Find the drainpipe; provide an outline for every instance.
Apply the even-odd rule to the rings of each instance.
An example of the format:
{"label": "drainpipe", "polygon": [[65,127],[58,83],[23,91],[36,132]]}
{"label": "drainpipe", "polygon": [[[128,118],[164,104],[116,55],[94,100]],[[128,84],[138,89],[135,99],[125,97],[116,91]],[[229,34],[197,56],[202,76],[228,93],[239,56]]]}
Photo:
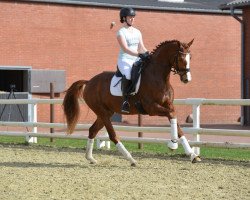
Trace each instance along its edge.
{"label": "drainpipe", "polygon": [[[236,15],[235,15],[234,11],[234,7],[232,5],[230,8],[231,13],[231,17],[232,15],[237,21],[241,23],[241,99],[244,99],[245,95],[243,94],[245,93],[244,90],[244,79],[245,81],[244,72],[244,66],[245,54],[244,37],[244,25],[243,16],[242,19],[240,18]],[[244,108],[245,107],[241,106],[241,125],[244,125]]]}

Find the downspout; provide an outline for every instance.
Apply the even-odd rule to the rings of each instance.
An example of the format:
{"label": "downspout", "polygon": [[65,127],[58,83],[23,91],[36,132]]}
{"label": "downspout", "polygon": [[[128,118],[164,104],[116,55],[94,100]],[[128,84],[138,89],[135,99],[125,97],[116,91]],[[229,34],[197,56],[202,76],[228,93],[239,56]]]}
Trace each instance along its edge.
{"label": "downspout", "polygon": [[[240,18],[236,15],[235,15],[234,11],[234,7],[232,5],[230,8],[231,13],[231,17],[232,15],[237,21],[241,23],[241,99],[244,99],[245,95],[244,94],[244,81],[245,77],[244,76],[244,69],[245,53],[245,48],[244,43],[245,45],[244,34],[244,25],[243,16],[242,19]],[[244,106],[241,106],[241,122],[240,120],[242,127],[244,124]]]}

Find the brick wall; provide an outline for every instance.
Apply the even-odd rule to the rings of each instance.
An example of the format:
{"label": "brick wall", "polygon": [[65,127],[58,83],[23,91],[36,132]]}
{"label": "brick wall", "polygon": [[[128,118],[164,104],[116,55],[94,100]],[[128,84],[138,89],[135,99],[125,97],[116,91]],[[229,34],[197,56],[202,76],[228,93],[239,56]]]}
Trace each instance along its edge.
{"label": "brick wall", "polygon": [[[1,25],[0,34],[0,65],[30,66],[34,69],[59,69],[66,70],[67,82],[67,87],[75,81],[81,79],[88,79],[103,71],[115,70],[119,47],[116,40],[116,33],[120,26],[119,17],[119,9],[59,5],[55,4],[23,3],[0,2],[1,11],[0,16]],[[187,85],[182,84],[177,76],[172,76],[171,80],[175,90],[175,98],[240,98],[240,24],[232,17],[228,15],[196,14],[138,10],[135,24],[142,32],[145,45],[149,50],[153,50],[161,41],[176,39],[185,42],[195,39],[191,49],[192,53],[191,69],[193,81]],[[201,119],[202,123],[235,123],[240,114],[240,107],[203,106]],[[178,119],[183,123],[192,110],[186,106],[177,106]],[[81,122],[93,122],[94,114],[83,106]],[[162,124],[167,123],[166,118],[152,117],[144,117],[144,122],[150,124]],[[49,106],[39,106],[39,121],[48,121],[48,112]],[[56,107],[57,121],[64,120],[60,106]],[[133,123],[137,122],[137,116],[131,117],[124,116],[123,120]],[[113,20],[117,25],[111,30],[110,25]],[[48,96],[37,96],[43,98]]]}

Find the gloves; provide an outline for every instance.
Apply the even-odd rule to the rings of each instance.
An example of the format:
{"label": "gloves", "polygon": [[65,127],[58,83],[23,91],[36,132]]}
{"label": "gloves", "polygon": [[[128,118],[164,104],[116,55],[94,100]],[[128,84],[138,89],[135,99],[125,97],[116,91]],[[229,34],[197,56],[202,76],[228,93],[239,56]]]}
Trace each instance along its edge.
{"label": "gloves", "polygon": [[140,57],[142,61],[146,61],[149,60],[150,55],[148,51],[147,52],[139,54],[139,59]]}

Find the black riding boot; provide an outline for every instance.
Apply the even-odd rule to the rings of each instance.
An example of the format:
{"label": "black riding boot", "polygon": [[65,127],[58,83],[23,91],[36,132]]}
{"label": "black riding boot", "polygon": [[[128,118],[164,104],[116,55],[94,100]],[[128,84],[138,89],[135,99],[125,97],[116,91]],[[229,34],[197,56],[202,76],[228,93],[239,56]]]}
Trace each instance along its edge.
{"label": "black riding boot", "polygon": [[128,101],[129,91],[130,86],[131,84],[131,80],[129,80],[124,77],[122,79],[122,86],[121,86],[123,98],[123,102],[122,106],[121,111],[125,113],[129,113],[130,111],[130,105]]}

